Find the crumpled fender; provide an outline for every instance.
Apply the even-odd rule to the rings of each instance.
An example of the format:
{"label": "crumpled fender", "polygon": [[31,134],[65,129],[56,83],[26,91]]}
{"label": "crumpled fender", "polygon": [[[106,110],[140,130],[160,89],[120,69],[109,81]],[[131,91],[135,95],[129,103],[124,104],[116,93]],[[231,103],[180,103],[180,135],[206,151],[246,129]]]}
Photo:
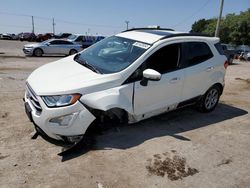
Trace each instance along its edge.
{"label": "crumpled fender", "polygon": [[82,96],[80,100],[84,104],[94,109],[103,110],[101,111],[106,111],[113,108],[118,108],[123,109],[129,113],[133,113],[133,85],[132,83],[130,84],[122,85],[117,87],[101,91],[88,94]]}

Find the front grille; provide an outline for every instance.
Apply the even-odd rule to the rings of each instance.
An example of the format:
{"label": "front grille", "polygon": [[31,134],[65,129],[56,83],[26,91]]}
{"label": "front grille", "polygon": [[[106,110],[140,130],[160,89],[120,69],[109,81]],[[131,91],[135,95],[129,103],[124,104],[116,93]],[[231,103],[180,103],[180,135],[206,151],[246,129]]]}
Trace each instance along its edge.
{"label": "front grille", "polygon": [[42,110],[41,106],[37,98],[35,93],[29,85],[27,82],[26,87],[26,97],[29,99],[33,106],[36,110],[37,114],[39,114],[43,111]]}

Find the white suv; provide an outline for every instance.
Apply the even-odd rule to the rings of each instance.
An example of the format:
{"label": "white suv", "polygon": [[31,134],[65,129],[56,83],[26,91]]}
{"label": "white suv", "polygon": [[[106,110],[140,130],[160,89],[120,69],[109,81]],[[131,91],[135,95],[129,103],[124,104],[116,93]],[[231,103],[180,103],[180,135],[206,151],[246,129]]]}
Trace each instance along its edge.
{"label": "white suv", "polygon": [[96,121],[100,127],[106,121],[112,121],[130,123],[134,123],[147,118],[191,104],[196,104],[201,111],[206,112],[212,111],[216,106],[222,93],[224,85],[225,70],[228,64],[221,48],[218,38],[209,37],[186,33],[182,33],[167,29],[155,29],[142,28],[129,30],[103,40],[79,53],[40,67],[31,74],[28,79],[24,101],[27,115],[34,124],[37,131],[54,139],[75,142],[82,138],[88,129],[94,128]]}

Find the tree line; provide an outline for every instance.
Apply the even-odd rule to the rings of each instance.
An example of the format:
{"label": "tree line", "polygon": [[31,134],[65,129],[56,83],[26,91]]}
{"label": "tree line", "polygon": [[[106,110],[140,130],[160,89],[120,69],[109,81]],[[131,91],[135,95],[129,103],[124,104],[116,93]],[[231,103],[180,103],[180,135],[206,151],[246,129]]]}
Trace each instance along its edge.
{"label": "tree line", "polygon": [[[250,9],[247,10],[237,15],[233,13],[234,14],[228,14],[224,17],[222,18],[220,28],[219,36],[221,40],[222,43],[237,45],[250,45]],[[211,36],[214,36],[216,27],[217,19],[218,18],[213,18],[209,19],[201,19],[197,21],[192,25],[192,30],[189,32],[207,34]]]}

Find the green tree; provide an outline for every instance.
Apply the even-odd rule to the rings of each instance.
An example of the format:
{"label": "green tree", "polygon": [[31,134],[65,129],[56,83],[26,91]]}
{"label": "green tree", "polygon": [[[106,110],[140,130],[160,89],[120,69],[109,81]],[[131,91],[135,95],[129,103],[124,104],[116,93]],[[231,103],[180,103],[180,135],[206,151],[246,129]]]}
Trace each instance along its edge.
{"label": "green tree", "polygon": [[[242,11],[239,15],[233,14],[229,14],[224,17],[221,22],[220,29],[219,37],[220,37],[222,43],[227,43],[239,45],[244,44],[250,45],[250,9],[247,10],[243,12]],[[192,25],[192,30],[189,32],[195,32],[207,34],[213,36],[215,32],[217,19],[215,18],[211,18],[213,19],[201,19],[197,21]]]}
{"label": "green tree", "polygon": [[192,25],[192,30],[189,32],[198,33],[202,33],[204,29],[208,23],[208,21],[204,19],[201,19],[199,20]]}

